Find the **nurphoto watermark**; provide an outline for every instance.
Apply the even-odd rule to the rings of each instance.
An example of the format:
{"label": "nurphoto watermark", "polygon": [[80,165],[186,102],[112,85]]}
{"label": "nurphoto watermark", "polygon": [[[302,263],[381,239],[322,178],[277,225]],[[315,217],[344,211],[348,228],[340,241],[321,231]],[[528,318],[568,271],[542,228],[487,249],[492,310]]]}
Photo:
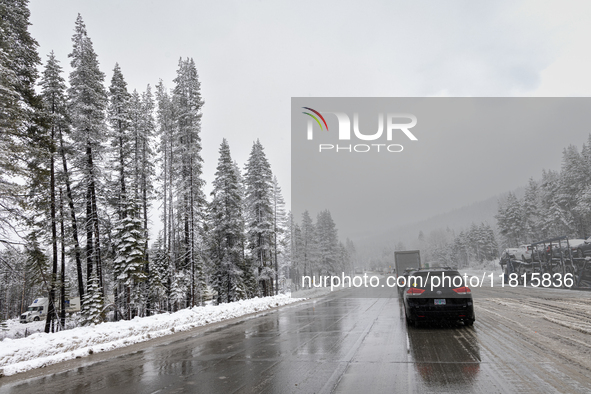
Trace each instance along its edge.
{"label": "nurphoto watermark", "polygon": [[449,275],[444,272],[435,274],[429,272],[425,275],[415,275],[403,276],[389,275],[381,278],[375,275],[369,276],[366,272],[362,275],[347,276],[344,272],[340,275],[305,275],[301,277],[301,288],[326,288],[330,287],[331,291],[342,288],[376,288],[380,287],[397,288],[415,287],[420,288],[427,288],[433,291],[439,287],[455,288],[469,286],[475,288],[486,287],[506,287],[510,288],[521,287],[570,288],[574,286],[574,277],[572,273],[535,273],[519,275],[515,273],[509,275],[484,272],[481,276],[464,274],[460,275]]}

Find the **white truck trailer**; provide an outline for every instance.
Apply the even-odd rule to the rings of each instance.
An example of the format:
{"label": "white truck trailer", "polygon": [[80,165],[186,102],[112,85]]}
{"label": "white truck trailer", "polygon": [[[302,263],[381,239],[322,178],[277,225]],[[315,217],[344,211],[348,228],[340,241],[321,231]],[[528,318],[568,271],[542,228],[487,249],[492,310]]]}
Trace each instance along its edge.
{"label": "white truck trailer", "polygon": [[28,306],[27,311],[20,315],[20,323],[25,323],[42,320],[46,318],[49,305],[49,298],[40,297],[35,299],[32,304]]}

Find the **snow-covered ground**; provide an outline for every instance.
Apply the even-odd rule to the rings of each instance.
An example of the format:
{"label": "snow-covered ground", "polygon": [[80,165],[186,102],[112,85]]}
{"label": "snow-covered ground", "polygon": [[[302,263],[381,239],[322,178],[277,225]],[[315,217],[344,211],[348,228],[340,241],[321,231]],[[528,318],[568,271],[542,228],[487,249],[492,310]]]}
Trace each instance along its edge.
{"label": "snow-covered ground", "polygon": [[[131,345],[136,343],[205,325],[288,304],[302,300],[302,298],[292,298],[286,294],[271,297],[257,298],[214,306],[210,305],[186,309],[173,313],[162,314],[141,318],[137,317],[132,320],[106,323],[84,327],[80,327],[51,334],[41,332],[35,333],[25,338],[15,339],[6,338],[0,342],[0,374],[9,375],[79,357],[83,357],[96,352],[101,352]],[[24,324],[18,329],[26,330],[43,330],[43,322]]]}
{"label": "snow-covered ground", "polygon": [[18,318],[14,319],[10,319],[5,321],[7,330],[0,330],[0,341],[6,338],[16,339],[17,338],[23,338],[32,334],[44,331],[45,321],[40,321],[32,322],[25,324],[20,323],[19,319]]}

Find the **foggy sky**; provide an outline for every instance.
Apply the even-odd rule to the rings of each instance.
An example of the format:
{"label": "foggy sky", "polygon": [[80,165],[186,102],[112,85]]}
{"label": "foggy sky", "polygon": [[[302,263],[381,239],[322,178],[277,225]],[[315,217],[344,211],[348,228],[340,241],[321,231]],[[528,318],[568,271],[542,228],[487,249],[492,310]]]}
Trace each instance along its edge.
{"label": "foggy sky", "polygon": [[[205,105],[203,109],[203,140],[204,176],[210,187],[218,157],[218,149],[223,137],[228,138],[234,159],[243,165],[255,139],[260,138],[289,205],[290,200],[290,97],[521,96],[587,96],[591,90],[591,57],[587,50],[590,33],[591,4],[581,1],[497,1],[493,2],[373,1],[280,2],[274,1],[166,1],[126,0],[79,1],[31,0],[31,30],[40,45],[39,51],[45,64],[47,54],[53,49],[67,72],[75,17],[81,12],[108,84],[115,62],[119,62],[130,89],[144,90],[147,84],[156,85],[160,78],[171,89],[180,57],[194,57],[199,74]],[[490,174],[490,164],[478,160],[478,136],[476,132],[472,139],[465,140],[467,156],[452,158],[466,164],[465,173],[450,179],[449,174],[441,174],[438,192],[445,197],[425,210],[418,204],[408,207],[417,219],[458,207],[525,184],[530,176],[539,177],[543,168],[559,169],[562,147],[585,142],[586,134],[565,137],[553,151],[531,157],[522,149],[509,152],[521,164],[511,166],[510,176],[486,177],[490,180],[483,186],[477,183],[480,174]],[[430,167],[422,169],[426,174],[439,171]]]}

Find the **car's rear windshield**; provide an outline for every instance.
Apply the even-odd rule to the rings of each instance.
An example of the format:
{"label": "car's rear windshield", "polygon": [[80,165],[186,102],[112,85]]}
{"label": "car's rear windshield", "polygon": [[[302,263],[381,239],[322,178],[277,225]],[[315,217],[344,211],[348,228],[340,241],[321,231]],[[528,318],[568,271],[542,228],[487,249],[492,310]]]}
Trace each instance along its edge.
{"label": "car's rear windshield", "polygon": [[425,272],[415,271],[410,273],[409,278],[409,286],[421,288],[431,287],[431,283],[435,287],[454,288],[464,286],[464,279],[458,271],[429,271]]}

